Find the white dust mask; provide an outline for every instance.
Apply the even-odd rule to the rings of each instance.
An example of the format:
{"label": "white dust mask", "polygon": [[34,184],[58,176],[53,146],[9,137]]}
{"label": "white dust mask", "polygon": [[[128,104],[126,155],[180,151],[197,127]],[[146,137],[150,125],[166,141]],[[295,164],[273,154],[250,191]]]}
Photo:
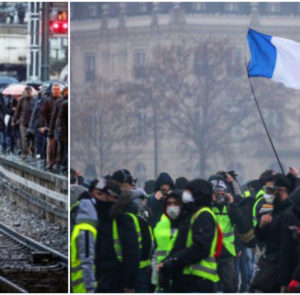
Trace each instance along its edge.
{"label": "white dust mask", "polygon": [[178,206],[169,206],[166,208],[166,212],[169,217],[173,219],[175,219],[179,216],[180,212],[180,207]]}
{"label": "white dust mask", "polygon": [[194,201],[194,199],[191,193],[187,191],[184,191],[182,197],[182,202],[185,203],[190,203]]}
{"label": "white dust mask", "polygon": [[273,202],[275,198],[275,196],[271,194],[266,194],[268,193],[264,194],[264,196],[263,196],[267,204],[273,204]]}

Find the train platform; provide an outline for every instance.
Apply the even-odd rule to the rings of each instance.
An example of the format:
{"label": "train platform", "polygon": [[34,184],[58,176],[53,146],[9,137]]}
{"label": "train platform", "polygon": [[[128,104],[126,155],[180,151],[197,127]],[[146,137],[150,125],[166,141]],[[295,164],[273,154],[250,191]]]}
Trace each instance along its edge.
{"label": "train platform", "polygon": [[32,160],[22,160],[20,156],[14,155],[0,155],[0,186],[9,197],[17,201],[20,206],[24,206],[31,211],[39,214],[43,214],[45,219],[67,228],[68,224],[68,180],[67,176],[57,174],[44,170],[40,161]]}

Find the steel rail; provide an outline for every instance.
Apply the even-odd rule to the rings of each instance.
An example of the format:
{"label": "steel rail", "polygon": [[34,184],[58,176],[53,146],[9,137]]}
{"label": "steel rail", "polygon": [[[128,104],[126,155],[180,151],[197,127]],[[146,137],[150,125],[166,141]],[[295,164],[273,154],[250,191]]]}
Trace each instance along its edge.
{"label": "steel rail", "polygon": [[33,250],[41,251],[49,253],[55,257],[61,262],[66,265],[68,265],[68,257],[60,252],[55,250],[40,243],[15,231],[6,225],[1,222],[0,223],[0,232],[1,232],[5,235],[11,239],[24,246]]}

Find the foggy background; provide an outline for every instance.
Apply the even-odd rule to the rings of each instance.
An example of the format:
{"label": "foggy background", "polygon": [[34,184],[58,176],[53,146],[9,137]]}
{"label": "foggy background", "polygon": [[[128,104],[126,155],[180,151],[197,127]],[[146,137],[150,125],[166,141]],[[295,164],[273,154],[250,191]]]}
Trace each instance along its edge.
{"label": "foggy background", "polygon": [[[79,170],[88,178],[103,176],[122,168],[129,169],[133,175],[139,179],[139,185],[165,171],[174,178],[184,176],[190,179],[196,177],[207,177],[219,170],[235,169],[242,183],[259,176],[262,171],[268,168],[279,169],[252,97],[246,69],[246,61],[249,57],[246,37],[249,26],[263,33],[300,41],[300,3],[246,3],[210,3],[204,2],[194,3],[124,3],[87,3],[71,3],[71,167]],[[300,167],[300,92],[286,88],[282,85],[263,78],[254,78],[253,84],[262,112],[286,172],[289,166]]]}

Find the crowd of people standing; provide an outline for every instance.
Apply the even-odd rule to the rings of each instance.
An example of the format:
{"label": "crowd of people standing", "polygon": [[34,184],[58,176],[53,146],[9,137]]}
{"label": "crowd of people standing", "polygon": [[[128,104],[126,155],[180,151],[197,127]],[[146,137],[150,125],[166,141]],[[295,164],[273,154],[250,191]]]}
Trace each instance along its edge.
{"label": "crowd of people standing", "polygon": [[156,180],[147,180],[144,189],[134,187],[136,181],[128,170],[121,169],[103,178],[87,181],[76,170],[71,170],[71,286],[74,293],[130,292],[145,293],[154,292],[199,293],[222,292],[226,293],[247,292],[283,293],[300,291],[300,183],[297,169],[291,167],[287,175],[281,174],[271,170],[264,171],[258,179],[252,180],[241,186],[234,171],[218,171],[207,179],[194,179],[190,181],[183,176],[174,181],[168,173],[161,173]]}
{"label": "crowd of people standing", "polygon": [[48,86],[42,86],[39,90],[37,95],[33,95],[33,89],[30,85],[26,87],[22,95],[6,95],[0,94],[0,132],[1,152],[3,155],[12,154],[17,154],[21,156],[24,161],[30,162],[34,161],[39,162],[41,167],[51,172],[60,173],[67,175],[68,165],[68,87],[58,83],[53,83]]}

